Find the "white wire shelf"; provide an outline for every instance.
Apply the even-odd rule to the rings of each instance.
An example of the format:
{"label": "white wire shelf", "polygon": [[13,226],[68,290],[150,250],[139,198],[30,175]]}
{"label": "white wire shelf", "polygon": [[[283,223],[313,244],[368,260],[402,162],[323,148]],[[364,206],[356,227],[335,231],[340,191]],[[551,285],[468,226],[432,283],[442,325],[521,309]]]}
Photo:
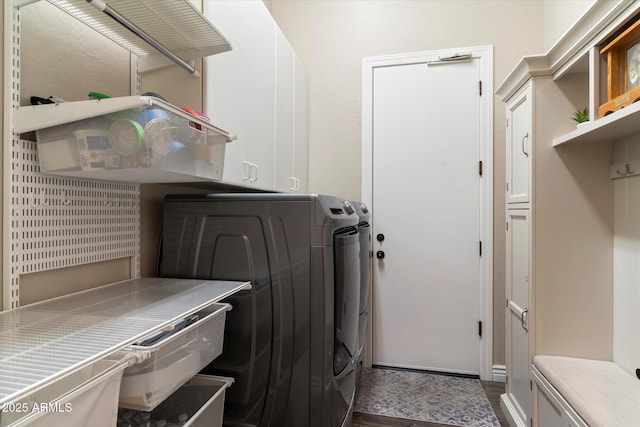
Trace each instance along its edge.
{"label": "white wire shelf", "polygon": [[178,279],[143,278],[130,280],[0,313],[0,403],[16,401],[31,392],[114,353],[150,334],[168,328],[177,321],[231,295],[240,290],[250,288],[250,282],[214,281]]}
{"label": "white wire shelf", "polygon": [[[194,60],[230,50],[231,46],[221,33],[187,0],[107,0],[106,4],[167,49],[184,61]],[[144,40],[84,0],[47,0],[52,4],[104,35],[139,57],[139,70],[142,72],[172,64],[170,59],[161,54]]]}
{"label": "white wire shelf", "polygon": [[131,109],[141,109],[157,107],[168,111],[187,120],[196,124],[211,136],[224,136],[229,143],[233,138],[227,132],[202,119],[158,98],[147,96],[127,96],[111,98],[69,102],[64,102],[57,104],[22,106],[15,111],[14,124],[14,133],[19,134],[104,115],[125,111]]}
{"label": "white wire shelf", "polygon": [[[14,133],[21,134],[36,130],[40,173],[86,179],[138,183],[217,181],[222,179],[226,144],[235,139],[225,131],[211,124],[206,116],[188,112],[158,98],[150,96],[129,96],[112,98],[17,107],[14,117]],[[119,125],[125,125],[126,132],[113,131]]]}

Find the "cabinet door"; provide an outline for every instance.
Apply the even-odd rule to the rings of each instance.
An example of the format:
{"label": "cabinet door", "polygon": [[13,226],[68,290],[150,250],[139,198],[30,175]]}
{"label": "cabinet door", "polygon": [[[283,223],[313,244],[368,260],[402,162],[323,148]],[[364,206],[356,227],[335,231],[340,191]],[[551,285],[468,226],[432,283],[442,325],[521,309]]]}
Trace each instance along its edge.
{"label": "cabinet door", "polygon": [[297,186],[296,191],[306,192],[308,188],[307,175],[308,168],[307,127],[307,93],[306,76],[304,68],[300,60],[294,56],[294,144],[293,171]]}
{"label": "cabinet door", "polygon": [[228,39],[233,47],[231,51],[206,58],[205,85],[205,111],[218,126],[237,136],[237,140],[227,144],[223,180],[229,182],[246,186],[250,185],[265,189],[273,189],[275,180],[275,163],[274,159],[275,141],[275,22],[262,2],[252,1],[206,1],[204,5],[204,14]]}
{"label": "cabinet door", "polygon": [[538,427],[588,427],[576,414],[574,419],[575,411],[563,400],[562,404],[558,399],[562,399],[557,390],[545,381],[541,383],[538,374],[534,374],[535,379],[534,384],[534,389],[535,397],[534,402],[535,414],[533,426]]}
{"label": "cabinet door", "polygon": [[536,389],[537,413],[536,422],[538,427],[566,427],[566,423],[564,423],[564,410],[561,405],[559,405],[553,397],[548,395],[538,386]]}
{"label": "cabinet door", "polygon": [[507,191],[507,203],[530,203],[530,181],[532,142],[532,110],[531,87],[529,83],[526,88],[511,100],[507,105],[507,163],[506,167]]}
{"label": "cabinet door", "polygon": [[307,104],[306,79],[303,66],[286,39],[278,28],[276,34],[276,190],[288,192],[306,191],[307,187]]}
{"label": "cabinet door", "polygon": [[282,32],[276,28],[276,125],[275,129],[276,137],[276,190],[288,192],[296,189],[293,164],[294,148],[294,53]]}
{"label": "cabinet door", "polygon": [[530,266],[530,210],[508,210],[507,215],[507,232],[506,293],[507,297],[506,324],[506,356],[507,374],[506,395],[516,409],[517,413],[512,415],[518,417],[522,423],[528,425],[531,414],[532,401],[530,376],[531,362],[531,353],[529,332],[531,321],[531,314],[529,310],[530,296],[529,270]]}

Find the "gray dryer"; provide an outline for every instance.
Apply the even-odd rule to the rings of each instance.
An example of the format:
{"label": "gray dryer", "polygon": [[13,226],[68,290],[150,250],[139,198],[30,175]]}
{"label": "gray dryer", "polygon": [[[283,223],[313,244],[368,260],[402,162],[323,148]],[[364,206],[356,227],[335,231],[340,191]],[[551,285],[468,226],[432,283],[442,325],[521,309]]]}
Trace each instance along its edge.
{"label": "gray dryer", "polygon": [[364,349],[366,338],[366,333],[369,314],[368,304],[370,289],[372,248],[371,250],[371,214],[367,206],[363,202],[355,201],[351,201],[353,206],[359,219],[358,226],[360,246],[360,279],[358,337],[358,349],[356,353],[356,388],[358,389],[363,370],[364,360]]}
{"label": "gray dryer", "polygon": [[224,424],[229,426],[330,427],[350,424],[356,385],[356,358],[358,350],[358,321],[360,313],[360,249],[358,229],[359,219],[351,203],[337,198],[312,194],[239,193],[229,194],[167,196],[164,201],[162,252],[159,269],[163,277],[182,277],[251,280],[253,288],[228,298],[234,309],[227,314],[223,353],[203,372],[234,377],[235,383],[226,393]]}

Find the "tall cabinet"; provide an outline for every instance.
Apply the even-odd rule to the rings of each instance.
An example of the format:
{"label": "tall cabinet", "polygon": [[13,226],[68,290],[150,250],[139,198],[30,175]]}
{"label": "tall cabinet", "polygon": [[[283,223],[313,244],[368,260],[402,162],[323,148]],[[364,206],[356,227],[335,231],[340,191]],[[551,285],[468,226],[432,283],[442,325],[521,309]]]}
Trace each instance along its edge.
{"label": "tall cabinet", "polygon": [[532,112],[533,103],[532,98],[533,82],[528,81],[521,90],[508,101],[506,108],[506,191],[507,196],[506,227],[506,320],[505,324],[506,338],[506,392],[503,398],[503,404],[509,408],[507,412],[511,415],[518,425],[527,424],[531,416],[531,395],[529,369],[532,356],[533,344],[531,340],[530,328],[534,323],[532,319],[530,269],[531,187],[532,143],[533,139],[532,126],[533,121]]}
{"label": "tall cabinet", "polygon": [[611,147],[596,143],[554,149],[553,141],[558,132],[569,132],[575,125],[569,119],[576,106],[588,103],[587,73],[573,73],[556,80],[547,64],[539,58],[525,58],[520,65],[522,73],[514,82],[509,80],[498,89],[506,104],[506,268],[506,389],[500,403],[512,426],[531,426],[534,418],[531,366],[535,354],[552,354],[606,359],[611,357],[612,217],[612,185],[606,173],[612,157]]}
{"label": "tall cabinet", "polygon": [[[545,426],[543,402],[536,398],[536,384],[531,373],[533,357],[537,355],[563,356],[619,362],[621,352],[615,344],[620,327],[620,309],[613,301],[622,276],[614,272],[614,260],[617,235],[614,211],[614,187],[609,173],[615,158],[612,140],[640,132],[637,118],[640,106],[635,104],[604,118],[596,118],[597,108],[606,96],[603,90],[607,67],[606,59],[599,54],[599,46],[640,10],[638,2],[620,1],[616,2],[595,2],[576,25],[563,36],[546,54],[524,57],[507,76],[496,92],[505,103],[506,121],[506,349],[507,379],[505,392],[501,397],[501,406],[511,426]],[[591,113],[591,122],[579,127],[571,120],[572,114],[586,105]]]}

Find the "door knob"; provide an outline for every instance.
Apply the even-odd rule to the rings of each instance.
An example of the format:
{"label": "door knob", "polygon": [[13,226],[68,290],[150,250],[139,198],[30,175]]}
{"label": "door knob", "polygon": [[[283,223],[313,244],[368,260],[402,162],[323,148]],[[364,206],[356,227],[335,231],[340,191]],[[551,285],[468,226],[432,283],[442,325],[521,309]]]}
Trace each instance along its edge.
{"label": "door knob", "polygon": [[384,234],[380,233],[376,236],[377,241],[381,241],[380,242],[384,240],[385,238]]}
{"label": "door knob", "polygon": [[383,259],[385,256],[385,252],[380,250],[376,252],[376,257],[379,259]]}

